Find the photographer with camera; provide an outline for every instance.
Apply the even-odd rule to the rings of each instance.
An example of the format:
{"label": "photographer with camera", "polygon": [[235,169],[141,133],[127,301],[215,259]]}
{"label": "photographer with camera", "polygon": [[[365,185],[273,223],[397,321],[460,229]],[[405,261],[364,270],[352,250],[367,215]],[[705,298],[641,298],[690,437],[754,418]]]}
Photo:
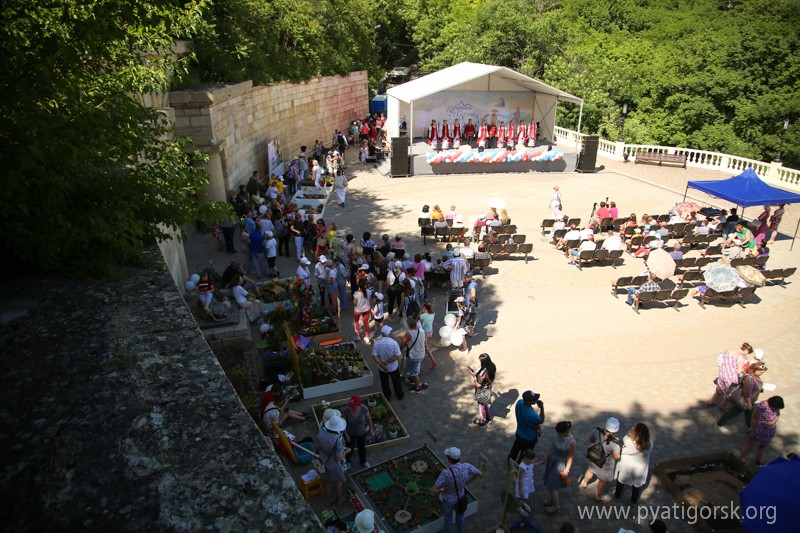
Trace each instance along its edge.
{"label": "photographer with camera", "polygon": [[[518,400],[515,406],[515,414],[517,425],[514,443],[510,452],[508,458],[518,463],[519,461],[521,452],[528,449],[534,449],[539,437],[541,433],[540,426],[545,420],[545,413],[543,403],[540,399],[540,395],[529,390],[523,393],[522,399]],[[534,404],[539,408],[539,413],[533,408]]]}

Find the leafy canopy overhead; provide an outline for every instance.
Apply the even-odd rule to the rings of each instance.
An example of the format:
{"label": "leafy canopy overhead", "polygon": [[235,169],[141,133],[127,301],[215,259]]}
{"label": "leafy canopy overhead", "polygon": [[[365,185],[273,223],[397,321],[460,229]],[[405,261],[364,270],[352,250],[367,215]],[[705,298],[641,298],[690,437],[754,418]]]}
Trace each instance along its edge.
{"label": "leafy canopy overhead", "polygon": [[[585,99],[583,131],[615,139],[620,135],[619,120],[624,102],[631,108],[625,127],[626,142],[682,146],[724,152],[769,161],[777,152],[785,117],[794,124],[800,117],[800,5],[792,0],[403,0],[401,10],[426,70],[437,70],[465,60],[511,67]],[[787,130],[783,152],[784,163],[800,168],[800,131],[794,125]],[[578,106],[559,105],[558,124],[577,128]]]}
{"label": "leafy canopy overhead", "polygon": [[3,148],[0,161],[6,179],[0,193],[3,245],[29,271],[60,271],[75,275],[109,275],[117,264],[137,259],[142,244],[166,237],[184,223],[205,216],[201,210],[214,208],[194,201],[208,178],[196,164],[203,158],[189,151],[185,142],[172,140],[169,122],[160,112],[145,106],[138,95],[163,92],[168,88],[169,74],[182,67],[168,52],[143,56],[140,51],[168,51],[176,38],[190,37],[200,23],[204,1],[157,0],[130,2],[107,0],[59,0],[55,2],[7,0],[0,11],[2,48],[0,67],[4,73],[0,86],[0,132]]}

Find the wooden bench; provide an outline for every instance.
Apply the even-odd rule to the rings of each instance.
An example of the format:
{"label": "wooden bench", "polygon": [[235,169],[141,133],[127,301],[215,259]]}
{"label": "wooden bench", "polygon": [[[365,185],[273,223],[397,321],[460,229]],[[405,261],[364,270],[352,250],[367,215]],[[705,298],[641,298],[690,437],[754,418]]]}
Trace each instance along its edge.
{"label": "wooden bench", "polygon": [[679,164],[681,167],[686,168],[687,157],[686,154],[670,154],[655,152],[641,151],[636,153],[635,164],[640,162],[647,163],[656,163],[660,166],[662,163],[675,164]]}

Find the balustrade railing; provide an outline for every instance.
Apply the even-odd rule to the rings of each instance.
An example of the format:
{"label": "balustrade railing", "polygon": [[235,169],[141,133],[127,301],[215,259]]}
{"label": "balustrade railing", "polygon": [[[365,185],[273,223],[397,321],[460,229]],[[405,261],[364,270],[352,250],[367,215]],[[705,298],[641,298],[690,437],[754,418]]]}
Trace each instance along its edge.
{"label": "balustrade railing", "polygon": [[[650,152],[685,155],[687,159],[687,167],[692,167],[716,170],[732,175],[740,173],[748,168],[752,168],[758,176],[774,185],[800,193],[800,170],[783,167],[780,163],[770,163],[732,155],[688,148],[672,147],[654,145],[632,144],[611,141],[600,138],[598,148],[598,155],[604,157],[615,160],[635,160],[637,152]],[[558,143],[572,145],[580,147],[586,134],[556,126],[553,131]]]}

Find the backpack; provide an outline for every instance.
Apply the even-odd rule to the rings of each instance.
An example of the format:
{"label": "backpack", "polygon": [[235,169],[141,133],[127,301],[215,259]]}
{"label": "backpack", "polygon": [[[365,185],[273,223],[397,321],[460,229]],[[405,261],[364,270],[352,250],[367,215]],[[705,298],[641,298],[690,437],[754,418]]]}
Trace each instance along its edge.
{"label": "backpack", "polygon": [[424,302],[424,286],[422,281],[415,275],[412,279],[414,282],[414,287],[416,294],[418,302]]}
{"label": "backpack", "polygon": [[409,301],[406,312],[406,317],[418,317],[420,313],[420,307],[416,299],[412,299],[414,300]]}

